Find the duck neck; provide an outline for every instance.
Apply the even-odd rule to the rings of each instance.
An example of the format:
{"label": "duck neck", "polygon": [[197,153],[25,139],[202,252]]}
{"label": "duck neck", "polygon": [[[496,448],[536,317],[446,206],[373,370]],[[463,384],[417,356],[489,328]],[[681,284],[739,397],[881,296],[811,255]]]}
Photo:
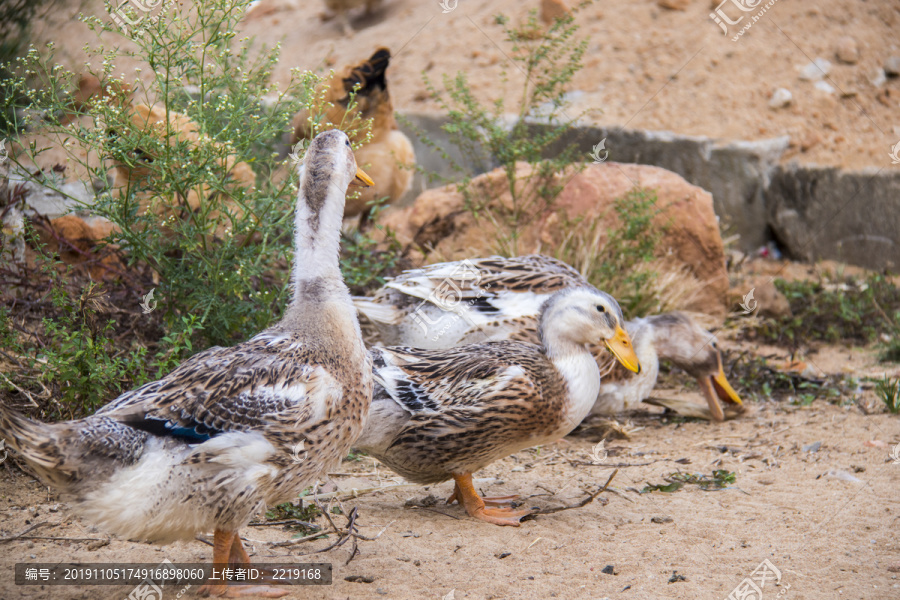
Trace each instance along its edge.
{"label": "duck neck", "polygon": [[345,196],[345,192],[329,178],[310,176],[308,170],[301,179],[299,196],[295,212],[294,257],[292,275],[293,299],[291,308],[296,309],[310,303],[345,298],[349,301],[349,293],[343,281],[339,266],[340,239]]}
{"label": "duck neck", "polygon": [[552,328],[543,328],[541,337],[545,353],[565,381],[568,390],[566,419],[572,429],[586,417],[597,398],[600,388],[601,378],[597,362],[584,344],[578,344],[557,332]]}

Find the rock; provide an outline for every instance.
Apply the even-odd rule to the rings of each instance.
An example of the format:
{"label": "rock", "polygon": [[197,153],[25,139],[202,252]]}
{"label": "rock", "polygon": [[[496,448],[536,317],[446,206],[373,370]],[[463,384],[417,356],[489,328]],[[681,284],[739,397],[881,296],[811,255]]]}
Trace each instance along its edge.
{"label": "rock", "polygon": [[856,64],[859,59],[859,49],[857,41],[852,36],[844,36],[837,40],[836,49],[836,57],[842,62],[849,64]]}
{"label": "rock", "polygon": [[785,88],[777,88],[773,93],[768,103],[769,107],[774,108],[772,109],[782,108],[788,105],[792,102],[792,95],[790,91]]}
{"label": "rock", "polygon": [[765,195],[765,203],[770,228],[789,258],[812,262],[825,259],[831,259],[876,270],[895,270],[900,263],[900,244],[897,233],[900,229],[900,213],[897,209],[897,195],[900,188],[900,171],[885,169],[884,174],[875,170],[847,171],[832,167],[819,167],[788,164],[779,166],[773,171]]}
{"label": "rock", "polygon": [[801,152],[806,152],[823,141],[822,140],[820,134],[816,130],[810,129],[805,132],[799,141],[799,145]]}
{"label": "rock", "polygon": [[571,10],[565,2],[564,0],[541,0],[540,11],[540,17],[543,23],[550,25],[556,20],[567,16],[571,14]]}
{"label": "rock", "polygon": [[[59,184],[52,184],[54,187],[44,185],[37,181],[27,179],[22,173],[11,173],[9,177],[10,188],[20,186],[25,198],[26,213],[34,212],[52,219],[95,204],[95,196],[92,185],[77,181],[72,181]],[[58,190],[53,188],[58,185]]]}
{"label": "rock", "polygon": [[828,94],[832,94],[835,92],[835,88],[828,83],[824,81],[816,81],[814,86],[817,90]]}
{"label": "rock", "polygon": [[876,68],[875,70],[871,72],[868,78],[871,85],[875,87],[881,87],[886,83],[887,79],[884,69],[880,68]]}
{"label": "rock", "polygon": [[686,10],[690,4],[692,0],[658,0],[657,4],[663,8],[675,10]]}
{"label": "rock", "polygon": [[888,77],[895,77],[900,76],[900,56],[893,56],[888,58],[885,62],[883,66],[884,71]]}
{"label": "rock", "polygon": [[[552,253],[573,230],[561,224],[581,220],[583,227],[593,226],[603,244],[605,232],[619,225],[619,219],[613,208],[613,201],[626,195],[638,181],[644,189],[656,191],[657,196],[655,224],[666,227],[657,248],[656,255],[685,288],[677,304],[679,308],[721,316],[725,315],[728,285],[723,246],[710,193],[683,180],[681,176],[661,168],[651,166],[605,162],[590,165],[574,176],[565,172],[554,176],[563,188],[553,208],[535,212],[519,232],[517,252],[521,254],[536,252]],[[497,254],[498,229],[486,217],[476,220],[466,208],[462,195],[453,185],[424,191],[411,206],[393,211],[382,219],[383,225],[394,230],[406,253],[415,261],[427,249],[433,260],[454,260]],[[492,198],[492,209],[502,211],[512,207],[504,173],[498,169],[473,179],[472,185],[478,197]],[[531,170],[530,164],[520,163],[517,167],[517,181],[525,181]]]}
{"label": "rock", "polygon": [[801,80],[816,81],[829,74],[832,66],[831,62],[822,58],[816,58],[815,60],[801,69],[799,76]]}

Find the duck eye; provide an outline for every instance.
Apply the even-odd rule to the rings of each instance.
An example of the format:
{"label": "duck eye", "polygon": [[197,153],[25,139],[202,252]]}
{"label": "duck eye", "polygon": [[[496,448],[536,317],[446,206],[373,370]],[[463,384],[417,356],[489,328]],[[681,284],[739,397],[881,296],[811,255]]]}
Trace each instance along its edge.
{"label": "duck eye", "polygon": [[603,305],[597,305],[596,308],[598,312],[603,313],[607,311]]}
{"label": "duck eye", "polygon": [[349,149],[351,146],[351,145],[349,141],[350,140],[345,140],[345,144]]}

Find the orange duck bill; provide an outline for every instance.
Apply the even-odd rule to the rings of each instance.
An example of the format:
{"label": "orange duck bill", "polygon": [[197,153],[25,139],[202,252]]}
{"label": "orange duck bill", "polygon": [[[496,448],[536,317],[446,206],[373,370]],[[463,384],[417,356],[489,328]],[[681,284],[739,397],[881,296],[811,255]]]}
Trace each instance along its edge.
{"label": "orange duck bill", "polygon": [[721,355],[717,353],[718,368],[718,372],[713,375],[701,377],[697,380],[701,390],[708,403],[711,414],[714,420],[719,422],[724,421],[724,413],[719,401],[720,399],[725,402],[741,406],[742,402],[738,394],[732,387],[725,376],[722,364]]}

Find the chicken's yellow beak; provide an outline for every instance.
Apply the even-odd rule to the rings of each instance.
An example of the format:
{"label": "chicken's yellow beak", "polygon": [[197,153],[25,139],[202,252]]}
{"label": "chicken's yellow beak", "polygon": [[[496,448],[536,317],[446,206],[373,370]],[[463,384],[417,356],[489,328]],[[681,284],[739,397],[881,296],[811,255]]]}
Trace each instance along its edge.
{"label": "chicken's yellow beak", "polygon": [[373,181],[361,168],[357,168],[357,171],[353,183],[354,183],[363,187],[370,187],[374,185]]}
{"label": "chicken's yellow beak", "polygon": [[626,331],[621,326],[617,326],[613,337],[604,341],[607,347],[624,367],[636,373],[640,373],[641,367],[630,337]]}

